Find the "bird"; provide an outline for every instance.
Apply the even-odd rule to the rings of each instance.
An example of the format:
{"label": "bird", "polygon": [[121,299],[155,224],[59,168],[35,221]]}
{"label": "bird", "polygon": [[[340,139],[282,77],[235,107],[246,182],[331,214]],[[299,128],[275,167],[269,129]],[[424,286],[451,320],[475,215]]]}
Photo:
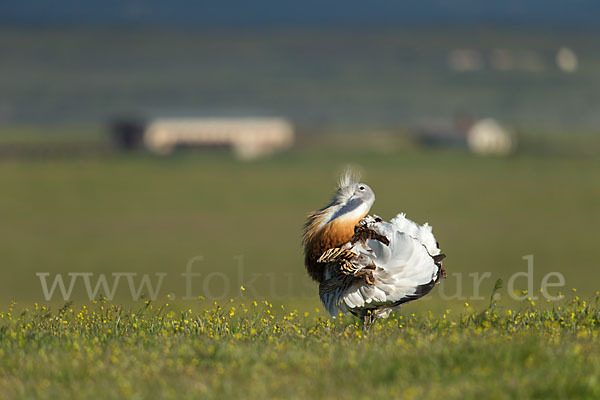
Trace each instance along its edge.
{"label": "bird", "polygon": [[418,299],[430,292],[447,275],[442,261],[446,256],[442,254],[429,224],[419,225],[407,218],[405,213],[398,214],[388,222],[377,216],[368,214],[375,201],[375,193],[367,184],[359,182],[361,176],[347,169],[340,178],[337,190],[328,205],[308,214],[303,233],[304,261],[307,272],[319,285],[319,296],[325,308],[334,317],[348,312],[363,319],[365,326],[370,326],[376,319],[387,317],[404,303]]}

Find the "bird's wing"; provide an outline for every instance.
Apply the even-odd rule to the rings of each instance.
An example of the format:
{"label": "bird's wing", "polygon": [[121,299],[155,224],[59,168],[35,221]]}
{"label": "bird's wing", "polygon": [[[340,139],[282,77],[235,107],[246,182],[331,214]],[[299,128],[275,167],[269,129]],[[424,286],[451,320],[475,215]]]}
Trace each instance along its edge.
{"label": "bird's wing", "polygon": [[331,289],[332,295],[323,296],[325,289],[321,291],[321,298],[332,315],[350,310],[363,308],[394,307],[405,302],[416,299],[428,293],[441,276],[441,254],[430,226],[426,224],[421,226],[406,218],[404,214],[400,214],[389,222],[367,218],[366,226],[389,239],[389,246],[379,240],[369,239],[364,242],[356,242],[351,249],[357,256],[353,262],[366,266],[375,264],[376,268],[372,272],[374,283],[369,283],[363,279],[345,280],[341,286],[341,281],[325,283],[325,287]]}

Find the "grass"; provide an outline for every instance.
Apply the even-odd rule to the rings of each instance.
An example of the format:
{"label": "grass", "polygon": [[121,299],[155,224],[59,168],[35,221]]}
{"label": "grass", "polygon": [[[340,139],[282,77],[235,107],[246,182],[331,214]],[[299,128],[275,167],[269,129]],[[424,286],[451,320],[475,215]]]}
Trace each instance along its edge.
{"label": "grass", "polygon": [[[478,158],[462,151],[422,150],[390,145],[386,150],[346,145],[342,148],[308,146],[289,153],[251,163],[240,162],[223,153],[181,153],[169,158],[101,153],[85,156],[12,158],[0,162],[0,239],[3,270],[0,290],[0,356],[0,398],[357,398],[596,398],[600,395],[598,337],[599,312],[595,266],[600,187],[594,184],[600,169],[598,158],[521,153],[509,158]],[[378,197],[372,211],[388,219],[402,210],[418,222],[430,221],[445,253],[449,278],[423,299],[406,305],[397,316],[379,322],[366,332],[352,317],[330,319],[319,306],[316,285],[307,278],[302,263],[300,233],[305,213],[329,200],[337,174],[349,161],[360,165]],[[67,305],[59,295],[46,302],[37,273],[66,274],[70,272],[168,274],[156,301],[133,301],[126,284],[117,289],[114,301],[89,300],[79,280]],[[493,303],[488,300],[498,277],[508,282],[513,273],[528,271],[523,255],[535,255],[530,301],[511,302],[509,287],[497,288]],[[544,274],[557,271],[565,277],[565,286],[550,288],[551,296],[577,287],[571,298],[547,302],[539,291]],[[181,275],[188,261],[197,255],[205,258],[194,266],[193,297],[205,296],[207,300],[185,300],[186,288]],[[472,274],[489,274],[476,292]],[[529,286],[521,277],[513,289],[518,292]],[[207,283],[212,273],[221,276]]]}
{"label": "grass", "polygon": [[157,306],[147,302],[128,308],[100,301],[74,306],[67,304],[57,310],[36,304],[28,310],[13,305],[0,314],[0,397],[5,398],[140,398],[216,398],[363,398],[384,397],[414,399],[426,397],[455,399],[498,398],[596,398],[600,395],[600,353],[597,345],[600,320],[597,297],[590,302],[574,297],[547,310],[530,304],[514,310],[492,304],[480,311],[467,306],[459,311],[444,310],[439,315],[402,313],[377,323],[366,332],[354,318],[329,319],[321,310],[300,311],[274,307],[267,301],[258,303],[215,305],[199,313],[168,304]]}
{"label": "grass", "polygon": [[[587,277],[597,264],[594,252],[600,215],[595,211],[600,200],[600,186],[592,184],[600,172],[598,158],[559,157],[522,154],[506,159],[476,157],[460,151],[391,150],[384,153],[368,150],[332,150],[299,151],[249,164],[234,160],[228,154],[188,153],[165,159],[142,155],[10,160],[0,163],[0,179],[5,196],[0,196],[0,251],[6,274],[0,282],[0,301],[44,301],[37,273],[64,274],[71,272],[113,273],[118,272],[167,273],[160,298],[171,292],[181,297],[185,289],[182,275],[189,260],[198,255],[205,258],[193,266],[203,277],[194,282],[193,296],[206,295],[209,288],[218,300],[237,296],[239,286],[246,283],[249,296],[283,302],[292,298],[316,300],[316,286],[307,278],[302,264],[301,229],[306,211],[322,206],[330,199],[338,173],[349,161],[360,165],[378,197],[371,211],[387,219],[402,211],[419,223],[430,221],[446,255],[449,277],[441,290],[448,295],[458,295],[460,280],[464,297],[473,294],[473,273],[490,273],[482,283],[481,292],[489,291],[497,277],[507,282],[513,273],[526,271],[525,255],[534,254],[534,290],[538,290],[545,274],[558,271],[565,276],[565,289],[576,287],[587,295],[599,289],[595,281]],[[202,279],[212,272],[224,273],[230,281],[228,286],[215,277],[210,288],[203,286]],[[72,301],[88,299],[81,284],[74,288]],[[117,290],[116,300],[123,301],[131,297],[126,286]],[[526,279],[518,279],[516,290],[527,289]],[[242,272],[235,256],[243,256]]]}

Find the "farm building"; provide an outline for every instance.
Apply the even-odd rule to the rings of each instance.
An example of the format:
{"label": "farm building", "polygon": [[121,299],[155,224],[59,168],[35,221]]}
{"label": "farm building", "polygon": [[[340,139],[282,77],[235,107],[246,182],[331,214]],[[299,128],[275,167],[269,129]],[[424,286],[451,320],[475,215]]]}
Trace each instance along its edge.
{"label": "farm building", "polygon": [[474,153],[484,155],[492,154],[499,155],[507,155],[515,150],[516,144],[514,135],[503,127],[495,120],[491,118],[485,118],[474,123],[467,133],[467,144],[469,149]]}
{"label": "farm building", "polygon": [[450,147],[467,148],[474,153],[484,155],[506,155],[510,154],[516,150],[516,138],[513,132],[499,124],[495,119],[487,118],[477,120],[468,116],[457,115],[452,123],[439,123],[429,122],[421,126],[416,132],[416,138],[417,142],[425,146],[436,147]]}
{"label": "farm building", "polygon": [[146,126],[143,138],[145,146],[151,151],[161,154],[168,154],[178,147],[221,146],[231,147],[236,155],[243,159],[250,159],[271,154],[292,147],[294,136],[292,125],[284,119],[278,118],[189,118],[187,119],[157,119]]}
{"label": "farm building", "polygon": [[155,153],[163,155],[173,152],[176,148],[189,147],[226,147],[231,148],[236,156],[242,159],[251,159],[267,155],[290,148],[294,140],[294,131],[290,122],[282,118],[163,118],[152,120],[146,124],[135,125],[135,130],[132,123],[126,124],[122,122],[113,124],[113,136],[116,143],[123,148],[132,148],[142,144],[149,150]]}

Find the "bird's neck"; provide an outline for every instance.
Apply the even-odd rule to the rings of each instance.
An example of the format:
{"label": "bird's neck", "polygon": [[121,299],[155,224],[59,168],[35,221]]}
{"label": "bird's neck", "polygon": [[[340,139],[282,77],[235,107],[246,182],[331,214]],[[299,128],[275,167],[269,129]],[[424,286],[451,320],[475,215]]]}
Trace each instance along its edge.
{"label": "bird's neck", "polygon": [[354,233],[354,228],[359,221],[367,214],[370,208],[370,204],[364,203],[359,203],[354,205],[348,204],[342,205],[329,216],[329,220],[322,226],[318,235],[319,241],[329,246],[325,250],[335,247],[338,247],[350,240]]}
{"label": "bird's neck", "polygon": [[341,247],[351,239],[354,233],[354,228],[359,221],[369,212],[368,207],[361,210],[356,210],[340,216],[326,223],[305,243],[306,247],[305,249],[306,257],[305,263],[309,273],[314,279],[320,282],[324,279],[324,274],[323,265],[315,261],[326,251],[332,248]]}
{"label": "bird's neck", "polygon": [[364,215],[348,217],[340,217],[335,219],[324,226],[319,236],[319,240],[326,250],[330,248],[340,247],[351,239],[354,233],[354,228],[359,221],[365,216]]}

